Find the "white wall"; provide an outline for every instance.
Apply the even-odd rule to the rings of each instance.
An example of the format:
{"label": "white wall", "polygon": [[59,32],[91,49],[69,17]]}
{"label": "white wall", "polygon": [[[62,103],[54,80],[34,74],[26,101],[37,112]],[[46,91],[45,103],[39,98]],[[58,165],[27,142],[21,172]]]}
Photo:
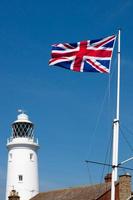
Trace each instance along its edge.
{"label": "white wall", "polygon": [[[39,191],[38,171],[38,161],[37,152],[38,146],[36,143],[28,142],[28,138],[24,138],[24,140],[21,138],[20,137],[19,142],[15,141],[10,142],[7,146],[9,150],[8,155],[8,160],[7,179],[7,183],[6,200],[8,200],[8,197],[10,192],[13,188],[19,193],[20,199],[21,200],[28,200],[32,197],[36,195]],[[23,179],[21,182],[19,179],[19,175],[22,175]],[[21,143],[21,140],[23,141],[25,140],[26,141]]]}

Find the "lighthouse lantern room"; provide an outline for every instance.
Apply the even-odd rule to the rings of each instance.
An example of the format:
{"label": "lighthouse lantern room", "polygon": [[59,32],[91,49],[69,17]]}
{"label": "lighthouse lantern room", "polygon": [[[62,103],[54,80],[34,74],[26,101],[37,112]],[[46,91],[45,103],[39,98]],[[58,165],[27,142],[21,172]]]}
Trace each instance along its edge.
{"label": "lighthouse lantern room", "polygon": [[28,115],[26,114],[22,111],[21,110],[18,116],[17,115],[17,119],[12,125],[12,134],[10,138],[8,139],[7,144],[8,154],[7,175],[6,197],[6,200],[8,200],[8,196],[9,196],[12,189],[15,189],[18,193],[20,197],[20,200],[28,200],[32,197],[36,195],[39,191],[38,169],[38,160],[37,151],[39,147],[38,142],[38,140],[35,140],[33,132],[34,130],[34,124],[30,121],[29,120]]}

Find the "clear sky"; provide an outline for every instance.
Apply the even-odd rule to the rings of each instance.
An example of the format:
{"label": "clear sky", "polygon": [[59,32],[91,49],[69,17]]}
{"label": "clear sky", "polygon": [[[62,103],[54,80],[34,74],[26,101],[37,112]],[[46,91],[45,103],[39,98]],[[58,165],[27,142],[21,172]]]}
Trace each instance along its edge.
{"label": "clear sky", "polygon": [[[40,143],[39,158],[40,191],[90,184],[101,181],[103,177],[101,173],[106,174],[109,169],[103,171],[103,167],[90,164],[88,169],[84,161],[87,159],[97,161],[104,162],[106,157],[109,161],[111,156],[106,156],[107,149],[110,145],[110,140],[112,121],[115,116],[117,53],[117,42],[113,57],[110,88],[108,93],[109,76],[104,74],[90,73],[77,73],[56,67],[52,68],[48,66],[48,61],[50,57],[51,44],[61,42],[74,42],[82,40],[101,38],[118,32],[118,27],[122,28],[121,51],[122,52],[121,67],[121,128],[123,133],[127,138],[120,136],[120,161],[128,158],[132,156],[133,126],[133,108],[132,104],[133,100],[133,60],[133,53],[132,49],[133,43],[132,37],[133,33],[133,0],[114,0],[110,1],[104,0],[44,0],[11,0],[0,0],[0,71],[0,133],[1,137],[0,142],[0,192],[1,200],[4,200],[5,192],[7,159],[6,140],[11,134],[11,124],[17,117],[17,109],[24,109],[29,116],[31,121],[35,123],[35,134],[38,138]],[[130,162],[128,166],[133,167],[133,162]],[[123,171],[118,172],[123,174]]]}

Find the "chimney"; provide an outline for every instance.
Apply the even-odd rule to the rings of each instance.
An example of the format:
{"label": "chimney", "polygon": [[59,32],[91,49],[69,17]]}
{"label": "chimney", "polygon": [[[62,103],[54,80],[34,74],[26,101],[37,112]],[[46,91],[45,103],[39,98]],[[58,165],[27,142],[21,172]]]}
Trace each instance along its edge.
{"label": "chimney", "polygon": [[123,200],[128,199],[131,195],[131,175],[127,173],[124,175],[119,176],[119,200]]}
{"label": "chimney", "polygon": [[105,183],[110,183],[112,179],[112,175],[113,174],[109,173],[104,177]]}
{"label": "chimney", "polygon": [[18,194],[18,192],[15,192],[17,191],[13,189],[10,193],[9,197],[8,195],[8,200],[20,200],[20,198]]}

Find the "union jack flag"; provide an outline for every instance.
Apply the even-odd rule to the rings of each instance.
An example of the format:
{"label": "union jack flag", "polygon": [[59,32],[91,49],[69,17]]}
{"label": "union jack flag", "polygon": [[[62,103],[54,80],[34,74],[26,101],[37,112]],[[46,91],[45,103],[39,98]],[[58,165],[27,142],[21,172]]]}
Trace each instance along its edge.
{"label": "union jack flag", "polygon": [[51,57],[52,57],[49,62],[50,67],[51,66],[56,65],[54,66],[59,66],[64,68],[78,72],[92,72],[109,73],[110,71],[110,67],[113,50],[114,45],[116,37],[117,36],[113,35],[108,37],[100,39],[83,41],[76,43],[61,43],[52,45],[52,50]]}

